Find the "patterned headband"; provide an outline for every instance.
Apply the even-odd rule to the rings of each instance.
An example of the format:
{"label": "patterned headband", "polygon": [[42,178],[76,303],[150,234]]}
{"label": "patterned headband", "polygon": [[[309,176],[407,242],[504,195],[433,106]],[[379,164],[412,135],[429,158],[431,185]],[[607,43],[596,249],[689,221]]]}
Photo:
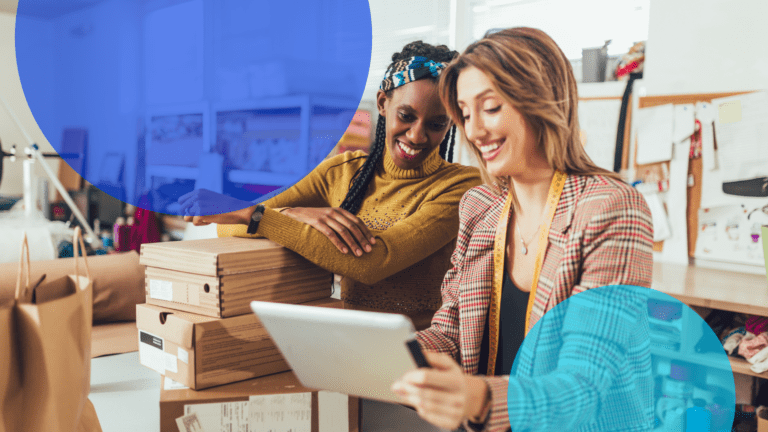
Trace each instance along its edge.
{"label": "patterned headband", "polygon": [[447,65],[444,63],[434,61],[421,56],[417,56],[407,59],[401,60],[392,64],[387,70],[381,84],[380,89],[386,92],[397,88],[407,83],[427,77],[439,77],[440,73]]}

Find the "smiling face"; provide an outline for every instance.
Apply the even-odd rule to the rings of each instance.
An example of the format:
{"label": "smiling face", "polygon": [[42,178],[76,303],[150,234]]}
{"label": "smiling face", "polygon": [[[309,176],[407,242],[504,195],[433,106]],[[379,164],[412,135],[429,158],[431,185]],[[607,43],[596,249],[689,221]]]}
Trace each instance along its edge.
{"label": "smiling face", "polygon": [[438,148],[450,126],[450,120],[440,100],[435,82],[429,79],[422,79],[402,86],[391,92],[391,97],[387,97],[386,93],[380,90],[377,95],[377,104],[380,115],[386,117],[386,146],[396,166],[402,169],[412,169],[420,167],[430,154]]}
{"label": "smiling face", "polygon": [[468,67],[460,72],[456,84],[458,105],[463,119],[465,133],[468,140],[478,151],[490,175],[500,177],[512,177],[523,175],[528,168],[547,164],[543,149],[538,147],[533,130],[519,111],[514,107],[495,90],[488,76],[476,67]]}

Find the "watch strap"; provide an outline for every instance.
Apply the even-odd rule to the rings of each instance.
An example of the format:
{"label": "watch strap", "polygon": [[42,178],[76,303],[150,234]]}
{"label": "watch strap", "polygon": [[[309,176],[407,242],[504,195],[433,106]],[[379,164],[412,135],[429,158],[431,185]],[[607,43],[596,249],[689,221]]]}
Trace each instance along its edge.
{"label": "watch strap", "polygon": [[256,234],[260,221],[263,216],[265,209],[264,205],[257,205],[252,214],[250,220],[247,230],[247,234]]}

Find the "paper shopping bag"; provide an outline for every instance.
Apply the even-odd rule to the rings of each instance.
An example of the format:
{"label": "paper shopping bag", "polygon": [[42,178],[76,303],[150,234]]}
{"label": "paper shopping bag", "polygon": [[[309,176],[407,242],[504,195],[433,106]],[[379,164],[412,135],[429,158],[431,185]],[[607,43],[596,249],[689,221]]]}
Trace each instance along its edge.
{"label": "paper shopping bag", "polygon": [[102,430],[94,407],[89,399],[85,399],[86,405],[84,406],[76,432],[102,432]]}
{"label": "paper shopping bag", "polygon": [[[28,432],[71,432],[82,430],[80,422],[87,421],[91,426],[90,430],[101,431],[97,421],[92,425],[96,413],[87,398],[90,390],[90,353],[92,318],[92,281],[85,256],[83,256],[85,276],[80,275],[78,259],[74,260],[74,274],[58,278],[35,286],[29,283],[29,250],[25,236],[17,281],[15,312],[19,366],[20,389],[23,394],[22,407],[14,413],[21,430]],[[76,227],[73,244],[78,257],[78,244],[84,255],[84,245],[80,229]],[[26,284],[22,288],[22,275],[26,263]],[[4,416],[10,414],[4,409]]]}
{"label": "paper shopping bag", "polygon": [[12,432],[21,430],[19,422],[19,416],[15,415],[21,407],[22,398],[20,378],[19,359],[16,341],[15,309],[13,302],[8,302],[0,307],[0,416],[0,432]]}

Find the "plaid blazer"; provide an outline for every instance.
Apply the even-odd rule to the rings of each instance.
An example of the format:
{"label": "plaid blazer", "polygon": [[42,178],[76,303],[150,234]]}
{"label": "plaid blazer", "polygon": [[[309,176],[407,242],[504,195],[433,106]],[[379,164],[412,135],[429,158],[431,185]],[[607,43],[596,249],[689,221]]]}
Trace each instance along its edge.
{"label": "plaid blazer", "polygon": [[[632,187],[608,177],[569,175],[566,182],[550,228],[547,247],[535,297],[529,325],[533,327],[545,313],[564,300],[587,289],[611,285],[627,285],[650,287],[652,276],[652,219],[644,198]],[[459,203],[460,228],[450,270],[446,274],[441,288],[443,304],[434,317],[431,327],[416,335],[423,349],[451,354],[462,366],[466,373],[477,374],[480,348],[491,297],[493,273],[493,246],[496,229],[506,195],[496,195],[487,184],[469,190]],[[609,410],[614,398],[608,393],[577,386],[573,380],[565,379],[553,387],[545,380],[523,380],[526,370],[518,370],[518,377],[485,377],[492,394],[492,405],[489,419],[484,426],[488,431],[521,430],[595,430],[594,418],[613,418],[618,425],[614,430],[644,430],[645,425],[627,424],[629,413]],[[527,371],[532,376],[558,371],[558,351],[545,343],[538,345],[536,369]],[[624,355],[613,350],[622,349],[596,340],[601,346],[589,352]],[[507,394],[510,387],[516,392],[515,405],[508,407]],[[508,408],[515,413],[511,420],[508,414]],[[594,362],[603,361],[598,355]]]}

